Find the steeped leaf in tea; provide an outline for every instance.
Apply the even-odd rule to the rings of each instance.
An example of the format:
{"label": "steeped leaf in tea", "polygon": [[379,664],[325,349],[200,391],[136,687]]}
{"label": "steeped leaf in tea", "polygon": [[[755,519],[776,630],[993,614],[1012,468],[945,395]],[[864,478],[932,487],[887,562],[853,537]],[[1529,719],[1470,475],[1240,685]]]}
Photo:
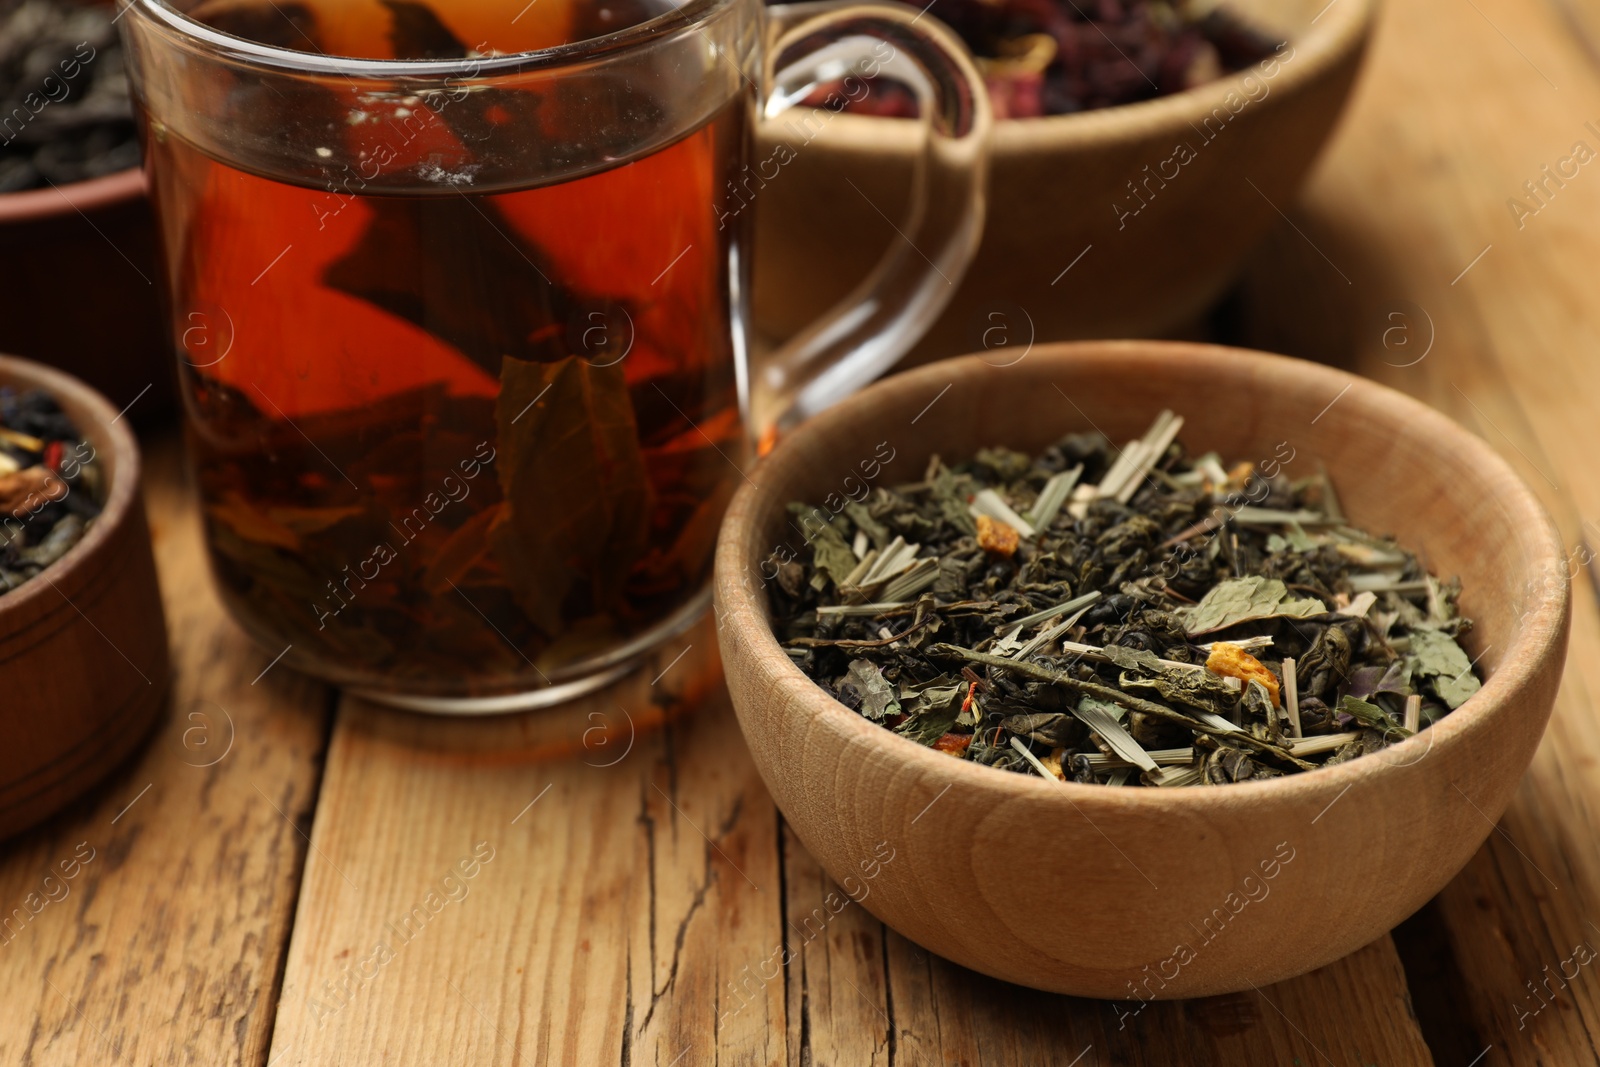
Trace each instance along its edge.
{"label": "steeped leaf in tea", "polygon": [[[667,0],[545,0],[510,20],[498,4],[368,0],[208,0],[186,11],[222,30],[310,54],[460,62],[463,76],[394,84],[345,79],[243,77],[227,83],[227,109],[247,131],[224,141],[194,142],[208,127],[146,117],[150,171],[168,255],[165,262],[210,552],[226,603],[274,655],[342,684],[444,698],[521,693],[589,675],[690,617],[706,587],[719,518],[738,480],[743,440],[732,294],[743,290],[745,220],[722,220],[718,205],[744,164],[751,95],[735,67],[721,73],[654,67],[593,92],[593,82],[550,76],[471,76],[479,61],[608,33],[672,10]],[[689,96],[697,110],[670,117],[664,109]]]}

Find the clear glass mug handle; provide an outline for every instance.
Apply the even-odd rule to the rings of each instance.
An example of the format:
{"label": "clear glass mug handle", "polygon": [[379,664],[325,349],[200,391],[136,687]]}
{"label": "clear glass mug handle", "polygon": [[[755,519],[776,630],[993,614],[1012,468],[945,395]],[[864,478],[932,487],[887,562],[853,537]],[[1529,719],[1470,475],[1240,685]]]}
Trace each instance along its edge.
{"label": "clear glass mug handle", "polygon": [[880,376],[908,351],[948,304],[978,245],[985,215],[991,112],[981,77],[956,35],[908,6],[824,2],[769,7],[761,121],[770,122],[821,86],[844,79],[876,75],[905,83],[915,92],[924,129],[923,149],[914,167],[908,218],[894,221],[904,239],[894,242],[873,270],[845,299],[790,341],[768,355],[756,366],[751,392],[751,428],[763,453],[786,430]]}

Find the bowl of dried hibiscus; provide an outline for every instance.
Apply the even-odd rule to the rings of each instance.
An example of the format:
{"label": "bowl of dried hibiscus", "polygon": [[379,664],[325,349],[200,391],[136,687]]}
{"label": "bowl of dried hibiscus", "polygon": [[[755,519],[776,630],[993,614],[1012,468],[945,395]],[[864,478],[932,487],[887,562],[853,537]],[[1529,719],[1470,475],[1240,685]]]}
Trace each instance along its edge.
{"label": "bowl of dried hibiscus", "polygon": [[[926,11],[956,30],[983,71],[995,117],[987,223],[981,244],[952,301],[912,355],[914,361],[985,350],[992,362],[1018,358],[1031,342],[1097,337],[1168,335],[1194,322],[1234,279],[1246,255],[1288,207],[1335,125],[1359,72],[1378,0],[1236,0],[1162,3],[1145,0],[935,0]],[[920,209],[911,176],[924,141],[915,94],[888,78],[892,57],[845,74],[762,128],[755,162],[722,195],[725,218],[753,213],[758,231],[754,307],[758,330],[773,339],[787,338],[852,293],[883,248],[914,235]]]}

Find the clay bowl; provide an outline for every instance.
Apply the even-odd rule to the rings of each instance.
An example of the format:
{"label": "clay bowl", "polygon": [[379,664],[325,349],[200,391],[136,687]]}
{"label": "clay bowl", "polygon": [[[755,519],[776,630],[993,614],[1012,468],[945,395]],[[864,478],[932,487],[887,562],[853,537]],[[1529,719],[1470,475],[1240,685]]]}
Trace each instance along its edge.
{"label": "clay bowl", "polygon": [[159,422],[176,411],[172,367],[159,309],[155,226],[141,170],[135,168],[59,187],[0,194],[0,259],[9,264],[6,286],[0,288],[0,349],[39,360],[78,376],[108,396],[120,409],[138,399],[127,416],[142,426]]}
{"label": "clay bowl", "polygon": [[[1253,68],[1173,96],[1081,114],[996,121],[992,147],[988,217],[982,243],[952,302],[912,355],[914,362],[983,349],[1021,351],[1028,341],[1162,335],[1192,322],[1231,283],[1248,252],[1289,207],[1349,95],[1371,31],[1378,0],[1246,0],[1231,5],[1291,43],[1284,60],[1262,70]],[[918,122],[817,112],[803,119],[794,111],[763,127],[744,197],[756,204],[755,315],[759,332],[777,340],[792,335],[848,293],[906,227],[912,162],[921,146]],[[794,153],[779,169],[780,141]],[[1194,158],[1178,157],[1179,145],[1190,147]]]}
{"label": "clay bowl", "polygon": [[0,596],[0,719],[6,741],[0,748],[0,837],[8,836],[41,820],[90,787],[133,750],[154,724],[164,703],[170,676],[164,617],[141,493],[139,452],[128,424],[103,397],[69,375],[18,359],[0,355],[0,386],[44,388],[53,394],[91,444],[108,486],[104,510],[81,541],[56,563],[17,589]]}
{"label": "clay bowl", "polygon": [[[1413,399],[1357,377],[1302,361],[1204,345],[1121,341],[1042,346],[1017,365],[1000,370],[972,356],[931,365],[883,381],[806,423],[778,446],[734,499],[721,534],[714,576],[721,650],[738,720],[760,772],[783,814],[830,875],[884,922],[931,951],[994,977],[1055,992],[1127,1000],[1211,995],[1279,981],[1337,960],[1390,930],[1443,887],[1491,832],[1539,743],[1561,677],[1569,620],[1567,578],[1559,537],[1531,492],[1487,444]],[[760,569],[775,549],[806,550],[784,507],[791,499],[827,503],[828,494],[859,493],[877,458],[877,485],[918,480],[931,453],[957,461],[992,443],[1035,451],[1066,433],[1097,427],[1118,442],[1140,435],[1163,406],[1186,416],[1185,442],[1236,459],[1273,455],[1279,441],[1294,446],[1291,477],[1325,463],[1353,523],[1400,538],[1440,575],[1461,577],[1463,611],[1478,622],[1465,644],[1488,677],[1481,691],[1439,724],[1376,755],[1305,774],[1224,787],[1116,788],[1050,781],[970,764],[900,737],[835,702],[791,664],[770,632]]]}

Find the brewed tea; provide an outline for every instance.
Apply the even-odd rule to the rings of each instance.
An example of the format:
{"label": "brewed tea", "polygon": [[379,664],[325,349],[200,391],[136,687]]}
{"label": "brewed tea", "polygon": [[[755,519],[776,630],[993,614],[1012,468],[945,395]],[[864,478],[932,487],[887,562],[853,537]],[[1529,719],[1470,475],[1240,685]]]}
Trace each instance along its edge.
{"label": "brewed tea", "polygon": [[[741,471],[743,440],[734,340],[745,234],[718,210],[745,150],[751,100],[741,86],[688,132],[659,144],[663,110],[648,84],[619,84],[610,96],[504,91],[379,92],[331,81],[259,96],[272,125],[305,146],[306,164],[291,169],[217,157],[146,116],[146,160],[159,211],[173,321],[214,569],[231,608],[266,645],[289,647],[287,662],[343,683],[395,685],[436,695],[507,692],[557,682],[691,614],[708,578],[718,521]],[[656,13],[642,5],[541,2],[514,19],[516,5],[473,3],[436,11],[417,3],[204,4],[189,14],[228,32],[287,48],[373,58],[472,58],[593,36]]]}

